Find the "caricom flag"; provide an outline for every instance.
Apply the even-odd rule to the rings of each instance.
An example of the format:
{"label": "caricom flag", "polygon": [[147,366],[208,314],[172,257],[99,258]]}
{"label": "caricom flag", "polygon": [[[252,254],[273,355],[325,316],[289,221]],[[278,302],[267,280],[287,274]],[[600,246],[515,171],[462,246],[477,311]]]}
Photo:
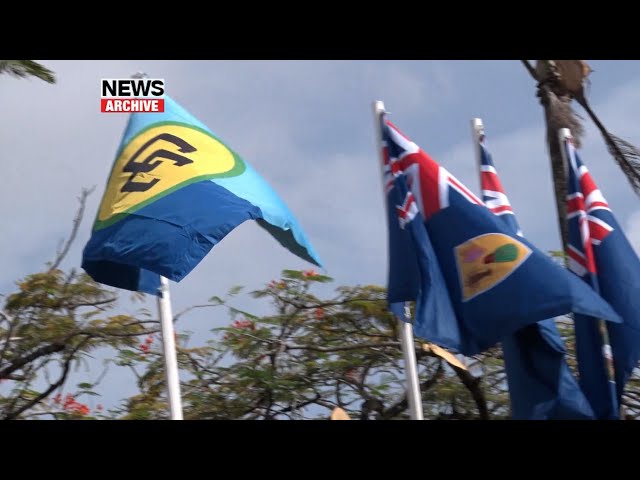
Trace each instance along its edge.
{"label": "caricom flag", "polygon": [[263,178],[244,160],[202,123],[169,97],[165,97],[165,113],[135,113],[131,115],[119,148],[93,228],[91,237],[84,250],[82,266],[94,280],[115,287],[158,295],[159,275],[174,281],[180,281],[232,230],[246,220],[255,220],[283,246],[299,257],[321,267],[319,258],[290,210]]}

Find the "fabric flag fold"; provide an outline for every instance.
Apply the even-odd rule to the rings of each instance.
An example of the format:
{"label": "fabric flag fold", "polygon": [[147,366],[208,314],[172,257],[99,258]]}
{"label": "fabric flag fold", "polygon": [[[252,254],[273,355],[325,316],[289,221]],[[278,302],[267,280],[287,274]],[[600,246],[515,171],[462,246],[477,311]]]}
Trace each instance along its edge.
{"label": "fabric flag fold", "polygon": [[82,267],[96,281],[119,288],[158,295],[160,275],[177,282],[189,274],[214,246],[235,228],[247,220],[255,220],[289,251],[308,262],[321,266],[319,258],[290,210],[263,178],[244,160],[230,148],[205,125],[169,97],[165,97],[165,111],[161,113],[135,113],[131,115],[119,147],[93,227],[91,237],[83,251]]}
{"label": "fabric flag fold", "polygon": [[[501,340],[511,404],[512,418],[518,420],[594,419],[593,410],[566,362],[566,348],[553,318],[547,319],[534,324],[526,326]],[[523,236],[512,206],[502,186],[498,173],[487,146],[485,135],[481,134],[475,146],[479,152],[480,181],[483,202],[516,235]]]}
{"label": "fabric flag fold", "polygon": [[[606,332],[602,332],[597,316],[576,315],[575,321],[576,339],[576,351],[580,376],[580,383],[598,418],[603,419],[618,419],[620,415],[619,409],[625,385],[640,360],[640,260],[615,218],[605,198],[596,185],[589,171],[582,161],[571,139],[564,137],[563,146],[568,164],[567,215],[569,230],[567,253],[569,269],[581,278],[605,299],[623,319],[623,324],[606,324]],[[605,343],[608,336],[609,346]]]}
{"label": "fabric flag fold", "polygon": [[[388,300],[390,304],[411,301],[430,307],[417,312],[414,327],[416,335],[468,356],[476,354],[493,346],[506,336],[529,324],[574,311],[594,315],[616,322],[621,321],[613,309],[584,283],[557,264],[525,239],[516,235],[458,180],[411,141],[383,116],[382,121],[382,144],[384,159],[384,183],[389,205],[387,213],[396,212],[396,221],[389,221],[389,259]],[[447,304],[447,295],[456,321],[450,321],[435,310]],[[418,257],[436,275],[424,276],[417,261]],[[400,185],[404,185],[413,198],[409,200]],[[433,254],[423,252],[430,246]],[[397,213],[407,211],[405,218]]]}

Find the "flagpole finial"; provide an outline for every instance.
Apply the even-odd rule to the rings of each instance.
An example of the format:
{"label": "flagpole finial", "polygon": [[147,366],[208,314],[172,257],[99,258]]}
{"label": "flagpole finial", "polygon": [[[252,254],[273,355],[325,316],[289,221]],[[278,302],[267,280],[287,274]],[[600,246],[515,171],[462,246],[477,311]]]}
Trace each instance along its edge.
{"label": "flagpole finial", "polygon": [[378,100],[373,102],[373,106],[374,112],[378,115],[390,113],[386,111],[385,107],[384,102]]}
{"label": "flagpole finial", "polygon": [[572,139],[571,130],[567,128],[561,128],[559,131],[559,133],[561,141],[565,139]]}
{"label": "flagpole finial", "polygon": [[472,127],[474,131],[478,138],[484,136],[484,126],[483,122],[481,118],[473,118],[471,121]]}

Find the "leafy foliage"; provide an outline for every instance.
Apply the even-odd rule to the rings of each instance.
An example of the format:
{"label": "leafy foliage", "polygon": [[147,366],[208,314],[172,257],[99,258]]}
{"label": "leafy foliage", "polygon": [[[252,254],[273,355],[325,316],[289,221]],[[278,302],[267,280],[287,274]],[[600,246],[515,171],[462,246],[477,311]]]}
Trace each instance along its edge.
{"label": "leafy foliage", "polygon": [[51,84],[56,82],[55,74],[46,67],[39,63],[32,60],[0,60],[0,74],[7,73],[13,76],[20,78],[34,77]]}
{"label": "leafy foliage", "polygon": [[[385,289],[375,286],[339,287],[332,299],[320,299],[311,292],[314,284],[330,282],[331,278],[312,271],[284,270],[281,279],[272,281],[262,289],[250,293],[255,298],[269,299],[274,314],[263,317],[245,314],[230,304],[238,290],[233,288],[225,298],[213,297],[208,307],[227,308],[232,321],[229,326],[213,329],[214,337],[203,346],[187,348],[187,337],[182,337],[179,352],[184,410],[186,419],[325,419],[336,406],[344,409],[353,419],[408,419],[408,408],[404,388],[404,374],[397,322],[388,312]],[[428,418],[502,418],[508,415],[503,366],[497,349],[475,359],[466,359],[468,366],[453,366],[418,340],[416,346],[425,411]],[[146,372],[140,379],[141,394],[127,401],[122,413],[128,418],[158,418],[157,407],[161,405],[166,415],[160,352],[147,358]]]}

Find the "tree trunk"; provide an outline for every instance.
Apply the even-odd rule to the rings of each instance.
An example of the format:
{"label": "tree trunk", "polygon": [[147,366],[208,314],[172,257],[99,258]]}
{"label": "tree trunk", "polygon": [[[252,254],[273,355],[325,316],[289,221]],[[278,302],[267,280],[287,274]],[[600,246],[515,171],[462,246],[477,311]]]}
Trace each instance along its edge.
{"label": "tree trunk", "polygon": [[561,81],[560,75],[555,61],[545,60],[538,60],[535,71],[529,71],[538,81],[538,94],[545,113],[545,118],[547,142],[555,194],[557,218],[563,249],[566,250],[568,238],[568,226],[566,216],[566,205],[567,179],[566,170],[562,156],[559,138],[559,129],[564,128],[570,128],[576,147],[580,147],[580,141],[584,131],[583,126],[571,108],[572,94]]}
{"label": "tree trunk", "polygon": [[566,251],[568,239],[568,225],[566,219],[566,208],[567,180],[565,167],[561,152],[561,147],[558,134],[559,128],[554,120],[554,114],[551,108],[545,105],[545,96],[547,101],[556,102],[570,102],[570,99],[563,97],[558,98],[550,89],[546,88],[541,90],[542,100],[545,112],[545,119],[547,140],[547,144],[551,166],[552,178],[554,186],[557,218],[560,233],[563,247],[563,251]]}

